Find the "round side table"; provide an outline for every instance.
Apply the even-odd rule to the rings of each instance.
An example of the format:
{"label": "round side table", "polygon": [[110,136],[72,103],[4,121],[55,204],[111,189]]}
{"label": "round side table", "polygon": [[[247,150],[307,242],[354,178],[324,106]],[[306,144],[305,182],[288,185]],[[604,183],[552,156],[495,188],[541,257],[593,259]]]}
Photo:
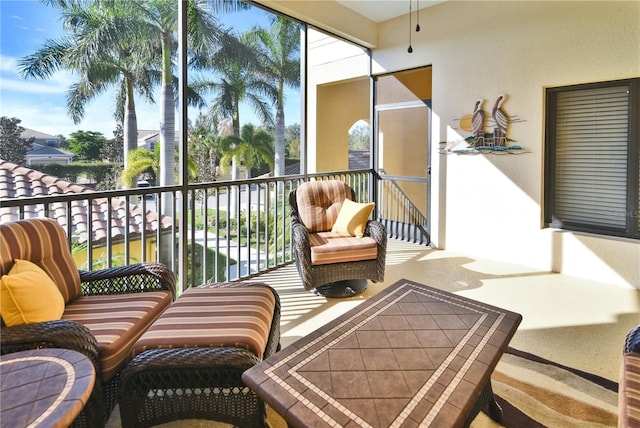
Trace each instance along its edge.
{"label": "round side table", "polygon": [[95,380],[95,370],[89,359],[81,353],[66,349],[47,348],[17,352],[0,356],[0,418],[3,426],[12,427],[68,427],[82,410],[92,392]]}

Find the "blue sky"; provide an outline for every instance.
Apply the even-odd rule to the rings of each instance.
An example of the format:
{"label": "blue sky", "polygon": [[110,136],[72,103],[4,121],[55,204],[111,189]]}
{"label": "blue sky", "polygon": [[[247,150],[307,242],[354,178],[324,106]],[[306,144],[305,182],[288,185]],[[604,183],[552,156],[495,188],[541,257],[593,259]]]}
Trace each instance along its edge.
{"label": "blue sky", "polygon": [[[57,11],[45,6],[37,0],[0,0],[0,116],[16,117],[22,120],[21,126],[53,135],[63,134],[67,138],[70,133],[80,130],[102,132],[106,138],[112,138],[116,123],[113,114],[115,103],[115,92],[107,92],[87,105],[83,121],[76,126],[67,114],[66,101],[67,89],[75,80],[72,74],[59,71],[46,80],[36,79],[24,80],[18,73],[18,60],[36,51],[46,40],[59,37],[63,30]],[[225,18],[225,25],[232,26],[238,31],[245,31],[256,23],[266,25],[266,14],[254,7],[252,13],[232,14]],[[141,99],[136,99],[136,109],[139,129],[159,129],[159,106],[144,103]],[[289,105],[286,114],[287,125],[299,121],[299,102],[293,95],[287,98]],[[242,122],[260,123],[247,108],[240,110]],[[190,119],[194,120],[197,112],[190,110]]]}

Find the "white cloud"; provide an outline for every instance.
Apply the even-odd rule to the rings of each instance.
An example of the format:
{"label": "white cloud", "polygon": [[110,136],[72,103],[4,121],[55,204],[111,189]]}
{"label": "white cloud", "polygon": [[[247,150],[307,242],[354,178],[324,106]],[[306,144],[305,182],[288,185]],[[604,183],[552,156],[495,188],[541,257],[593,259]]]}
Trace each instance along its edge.
{"label": "white cloud", "polygon": [[21,120],[20,126],[36,130],[47,134],[56,135],[60,134],[67,135],[67,131],[75,132],[75,127],[70,119],[66,115],[66,110],[63,108],[56,108],[44,110],[35,105],[13,104],[8,108],[3,110],[2,115],[10,117],[15,117]]}
{"label": "white cloud", "polygon": [[[3,96],[0,115],[19,118],[21,126],[53,135],[63,134],[66,138],[72,133],[79,130],[100,132],[107,138],[112,138],[117,123],[113,116],[113,94],[106,94],[90,102],[86,107],[84,119],[77,126],[67,114],[66,102],[63,97],[56,101],[45,104],[33,102],[29,96],[13,97],[9,99]],[[159,129],[159,106],[139,103],[136,108],[139,129]]]}
{"label": "white cloud", "polygon": [[17,69],[17,58],[0,54],[0,71],[6,71],[15,72]]}
{"label": "white cloud", "polygon": [[116,126],[115,121],[112,116],[103,112],[90,112],[80,124],[76,125],[67,114],[66,106],[44,109],[38,106],[22,105],[13,106],[6,112],[2,111],[5,116],[21,118],[21,126],[49,134],[53,135],[57,135],[61,134],[68,138],[71,133],[81,130],[100,132],[107,138],[112,138],[114,130]]}
{"label": "white cloud", "polygon": [[58,94],[63,95],[66,91],[66,86],[62,85],[58,82],[25,80],[19,79],[9,79],[3,78],[0,83],[3,93],[3,98],[6,96],[5,91],[9,91],[24,94]]}
{"label": "white cloud", "polygon": [[58,70],[45,79],[39,79],[33,78],[25,79],[21,77],[18,70],[20,58],[12,56],[0,55],[0,66],[1,78],[0,85],[3,90],[11,90],[30,93],[51,93],[55,92],[64,93],[68,87],[76,80],[73,73],[68,72],[64,70]]}

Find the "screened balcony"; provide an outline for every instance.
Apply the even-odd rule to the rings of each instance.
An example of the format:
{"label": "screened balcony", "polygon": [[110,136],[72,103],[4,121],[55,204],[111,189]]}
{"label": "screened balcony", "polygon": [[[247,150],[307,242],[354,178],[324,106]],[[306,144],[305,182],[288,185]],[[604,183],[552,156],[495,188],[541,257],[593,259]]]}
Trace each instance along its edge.
{"label": "screened balcony", "polygon": [[429,241],[427,220],[412,204],[395,181],[378,176],[367,170],[307,176],[296,176],[191,184],[185,186],[155,187],[100,192],[84,191],[53,195],[9,198],[2,201],[0,213],[3,222],[33,217],[52,217],[64,226],[78,267],[85,271],[149,261],[161,261],[177,273],[180,290],[205,283],[244,280],[292,263],[288,193],[305,180],[339,179],[348,183],[355,191],[359,202],[376,201],[375,216],[387,226],[389,236],[426,245]]}

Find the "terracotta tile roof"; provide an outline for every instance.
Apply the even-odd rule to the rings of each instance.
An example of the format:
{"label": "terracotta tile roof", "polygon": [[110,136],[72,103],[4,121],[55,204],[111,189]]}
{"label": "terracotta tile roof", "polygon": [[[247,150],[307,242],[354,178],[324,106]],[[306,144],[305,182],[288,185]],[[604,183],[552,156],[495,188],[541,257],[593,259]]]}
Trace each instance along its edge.
{"label": "terracotta tile roof", "polygon": [[349,150],[348,154],[349,160],[348,164],[349,166],[349,170],[368,169],[370,166],[370,153],[368,150],[360,151],[353,150]]}
{"label": "terracotta tile roof", "polygon": [[[90,193],[94,191],[88,187],[70,182],[26,167],[0,160],[0,199],[55,195],[71,193]],[[87,231],[91,229],[94,243],[106,240],[108,232],[107,222],[108,198],[98,198],[91,201],[91,207],[88,206],[88,200],[73,201],[70,205],[72,222],[72,233],[77,236],[80,243],[87,241]],[[129,210],[129,237],[140,236],[143,226],[143,212],[140,206],[132,204],[127,204],[124,198],[111,198],[111,235],[112,239],[124,238],[125,234],[126,219],[125,212],[127,205]],[[52,203],[49,208],[49,217],[56,219],[63,227],[67,227],[67,203]],[[4,207],[0,203],[0,224],[18,220],[20,215],[17,207]],[[44,205],[25,205],[24,218],[45,217]],[[146,211],[146,233],[155,233],[158,228],[158,214],[151,211]],[[171,217],[161,216],[161,227],[166,230],[171,227]],[[88,225],[89,213],[89,208],[92,213],[92,224]]]}

